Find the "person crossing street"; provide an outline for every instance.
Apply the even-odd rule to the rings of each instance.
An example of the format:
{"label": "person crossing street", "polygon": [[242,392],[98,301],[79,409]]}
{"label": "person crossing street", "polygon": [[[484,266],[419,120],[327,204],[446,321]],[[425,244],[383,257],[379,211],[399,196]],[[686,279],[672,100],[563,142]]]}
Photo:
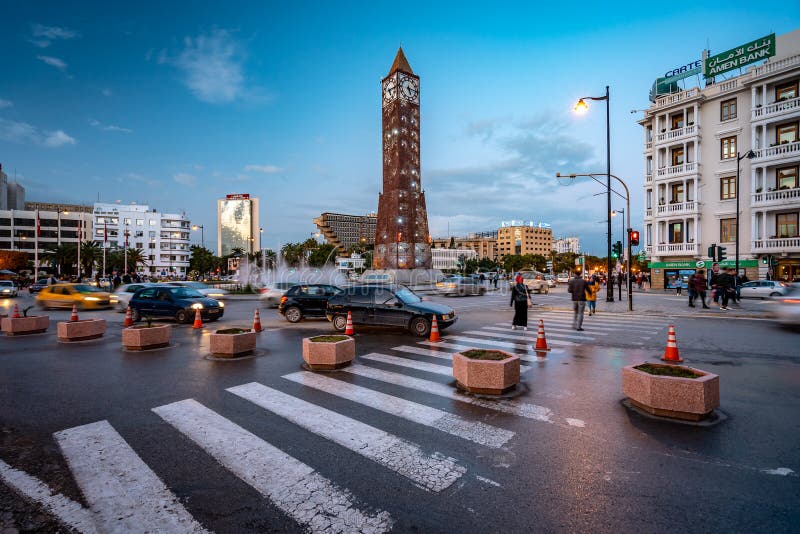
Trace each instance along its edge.
{"label": "person crossing street", "polygon": [[574,278],[568,283],[568,291],[572,296],[574,314],[573,319],[573,328],[578,331],[583,331],[582,325],[586,304],[586,293],[587,285],[581,273],[576,272]]}

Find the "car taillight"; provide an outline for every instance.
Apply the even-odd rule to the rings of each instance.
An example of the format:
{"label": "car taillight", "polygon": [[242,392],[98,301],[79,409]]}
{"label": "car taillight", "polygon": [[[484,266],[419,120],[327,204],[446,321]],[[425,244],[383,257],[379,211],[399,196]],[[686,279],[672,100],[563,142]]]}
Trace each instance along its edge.
{"label": "car taillight", "polygon": [[783,302],[786,303],[800,304],[800,299],[784,299]]}
{"label": "car taillight", "polygon": [[282,296],[280,302],[281,304],[285,303],[288,299],[286,296]]}
{"label": "car taillight", "polygon": [[269,288],[263,287],[265,288],[260,289],[260,293],[265,293],[269,291]]}

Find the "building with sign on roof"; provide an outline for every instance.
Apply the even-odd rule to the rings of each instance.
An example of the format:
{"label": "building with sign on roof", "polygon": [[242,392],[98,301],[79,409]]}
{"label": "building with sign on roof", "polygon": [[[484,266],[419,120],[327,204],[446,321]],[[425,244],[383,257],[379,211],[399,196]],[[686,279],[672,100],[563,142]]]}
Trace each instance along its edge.
{"label": "building with sign on roof", "polygon": [[229,194],[223,199],[218,199],[218,226],[217,239],[219,256],[225,256],[230,254],[236,249],[240,249],[246,253],[253,253],[259,246],[259,219],[258,212],[259,204],[258,199],[252,197],[248,194]]}
{"label": "building with sign on roof", "polygon": [[[702,53],[705,88],[696,87],[656,97],[639,122],[644,129],[644,219],[643,244],[650,262],[653,288],[669,288],[695,271],[700,261],[705,269],[713,264],[707,250],[713,245],[724,247],[727,258],[720,265],[734,267],[736,260],[737,224],[737,203],[739,216],[739,268],[750,279],[800,280],[800,234],[797,227],[800,214],[800,138],[798,132],[800,105],[798,86],[800,79],[800,29],[780,36],[769,35],[718,54]],[[737,184],[737,162],[741,168]]]}

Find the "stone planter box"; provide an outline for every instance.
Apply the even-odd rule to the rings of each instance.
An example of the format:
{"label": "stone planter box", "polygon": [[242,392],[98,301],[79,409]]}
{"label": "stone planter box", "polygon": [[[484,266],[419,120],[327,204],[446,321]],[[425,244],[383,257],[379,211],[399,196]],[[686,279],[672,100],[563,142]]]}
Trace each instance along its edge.
{"label": "stone planter box", "polygon": [[256,347],[257,334],[251,330],[246,332],[233,334],[226,334],[214,333],[210,335],[210,350],[213,356],[220,357],[232,357],[239,356],[251,353],[255,351]]}
{"label": "stone planter box", "polygon": [[307,366],[313,370],[328,370],[337,369],[348,365],[355,359],[355,340],[348,336],[333,336],[339,338],[346,338],[339,341],[312,341],[312,339],[330,337],[332,336],[316,336],[315,338],[304,338],[302,344],[302,352],[303,358]]}
{"label": "stone planter box", "polygon": [[692,378],[654,375],[637,369],[633,365],[622,368],[622,383],[623,391],[633,405],[654,415],[698,422],[719,406],[719,375],[683,366],[650,363],[654,367],[667,367],[680,368],[697,373],[700,377]]}
{"label": "stone planter box", "polygon": [[86,319],[77,321],[66,321],[57,323],[57,331],[58,339],[62,341],[80,341],[100,338],[106,333],[106,321],[103,319]]}
{"label": "stone planter box", "polygon": [[129,350],[146,350],[165,347],[168,346],[171,339],[172,325],[150,326],[133,326],[122,329],[122,345]]}
{"label": "stone planter box", "polygon": [[2,325],[2,331],[8,336],[33,334],[46,332],[49,326],[49,316],[29,316],[20,318],[3,318],[0,322]]}
{"label": "stone planter box", "polygon": [[507,357],[501,360],[489,360],[469,358],[462,352],[453,353],[453,375],[460,387],[472,393],[498,395],[513,389],[520,380],[520,361],[519,357],[504,351],[491,350]]}

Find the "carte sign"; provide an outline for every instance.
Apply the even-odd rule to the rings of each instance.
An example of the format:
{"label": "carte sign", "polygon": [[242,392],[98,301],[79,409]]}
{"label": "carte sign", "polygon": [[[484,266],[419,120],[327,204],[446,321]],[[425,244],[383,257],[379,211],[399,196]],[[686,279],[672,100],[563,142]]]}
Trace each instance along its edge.
{"label": "carte sign", "polygon": [[775,54],[775,34],[773,33],[762,38],[758,39],[722,53],[706,58],[703,67],[703,73],[706,78],[710,78],[722,73],[774,56]]}
{"label": "carte sign", "polygon": [[230,194],[226,195],[226,200],[238,200],[249,199],[251,195],[247,194]]}

